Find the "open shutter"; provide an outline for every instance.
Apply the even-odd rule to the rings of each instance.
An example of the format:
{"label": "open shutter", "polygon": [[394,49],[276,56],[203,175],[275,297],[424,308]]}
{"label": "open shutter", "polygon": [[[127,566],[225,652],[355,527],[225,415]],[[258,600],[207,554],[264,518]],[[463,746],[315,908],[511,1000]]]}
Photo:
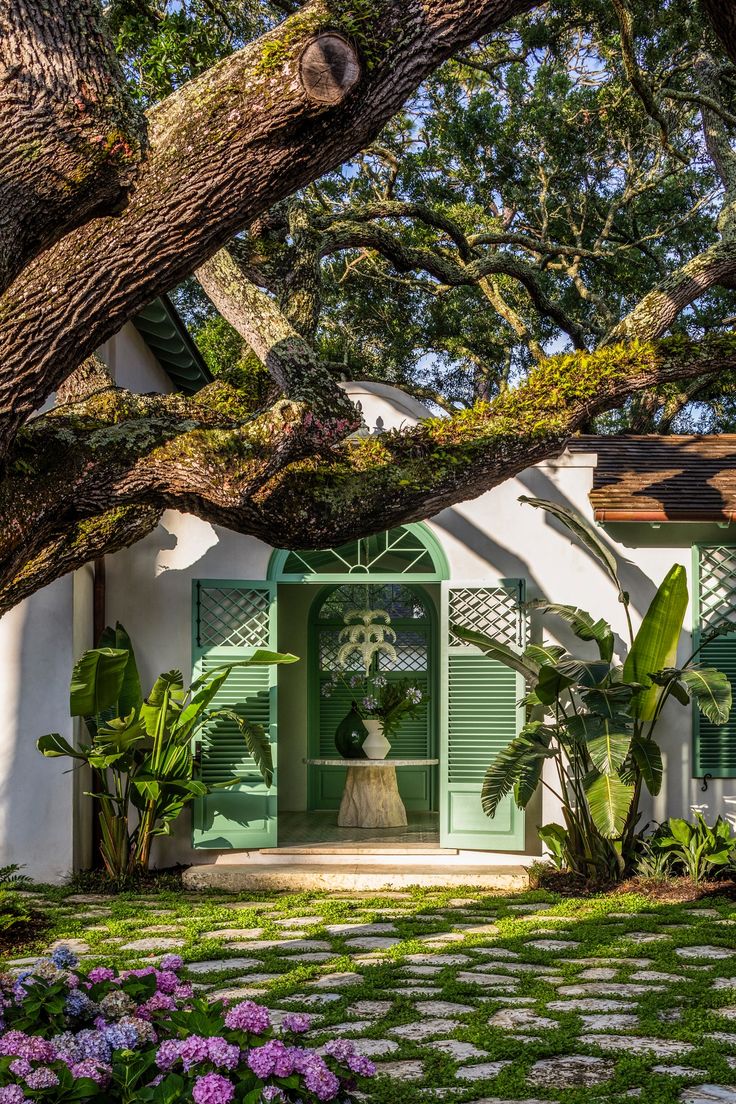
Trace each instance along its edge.
{"label": "open shutter", "polygon": [[[216,720],[202,730],[201,779],[211,785],[237,776],[240,782],[230,787],[214,791],[195,803],[192,845],[197,848],[226,849],[273,847],[277,842],[277,794],[275,778],[270,790],[266,787],[237,727],[226,720]],[[259,648],[276,649],[275,585],[267,582],[255,582],[198,580],[193,585],[193,658],[195,676],[230,661],[243,659]],[[253,666],[234,670],[213,701],[213,707],[227,706],[269,731],[275,766],[276,758],[276,686],[277,668],[273,666]]]}
{"label": "open shutter", "polygon": [[441,746],[440,842],[442,846],[472,849],[513,851],[524,849],[525,817],[508,796],[491,819],[482,810],[480,795],[484,774],[497,752],[507,745],[519,732],[524,716],[517,703],[524,693],[523,680],[515,672],[463,642],[451,632],[450,623],[457,622],[517,647],[523,645],[525,629],[522,601],[522,580],[503,580],[495,585],[443,583],[442,623]]}
{"label": "open shutter", "polygon": [[[695,624],[695,645],[699,643],[701,634],[728,620],[736,621],[736,546],[700,546],[696,551],[697,598]],[[728,722],[720,727],[712,724],[695,709],[694,717],[693,777],[702,777],[707,774],[715,778],[736,777],[736,706]],[[702,648],[698,660],[701,665],[718,668],[727,675],[731,683],[736,703],[736,632],[714,638]]]}

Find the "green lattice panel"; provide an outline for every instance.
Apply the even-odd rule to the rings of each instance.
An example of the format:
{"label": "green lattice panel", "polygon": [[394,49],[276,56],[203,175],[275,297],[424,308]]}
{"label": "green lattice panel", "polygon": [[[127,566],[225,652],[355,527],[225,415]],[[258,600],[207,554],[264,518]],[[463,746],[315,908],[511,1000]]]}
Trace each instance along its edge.
{"label": "green lattice panel", "polygon": [[202,586],[199,591],[198,630],[198,645],[203,648],[225,647],[246,648],[268,647],[269,639],[269,614],[270,600],[268,594],[262,589],[239,589],[230,587]]}
{"label": "green lattice panel", "polygon": [[[449,596],[449,620],[473,629],[505,644],[520,646],[523,642],[523,621],[518,591],[503,587],[460,587],[451,589]],[[463,642],[450,631],[449,642],[451,646],[462,646]]]}
{"label": "green lattice panel", "polygon": [[727,546],[701,547],[699,555],[699,621],[701,629],[712,629],[726,621],[736,621],[736,548]]}

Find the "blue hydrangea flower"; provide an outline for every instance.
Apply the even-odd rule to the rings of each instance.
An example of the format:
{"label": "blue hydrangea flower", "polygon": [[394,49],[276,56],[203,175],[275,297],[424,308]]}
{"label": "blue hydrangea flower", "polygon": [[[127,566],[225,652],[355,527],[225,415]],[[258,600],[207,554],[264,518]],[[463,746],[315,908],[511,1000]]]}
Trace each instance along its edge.
{"label": "blue hydrangea flower", "polygon": [[59,968],[72,968],[76,967],[79,961],[77,955],[72,952],[68,947],[62,945],[58,947],[52,952],[51,957],[52,962]]}
{"label": "blue hydrangea flower", "polygon": [[106,1041],[113,1050],[131,1050],[135,1048],[139,1040],[139,1036],[137,1030],[130,1024],[118,1024],[112,1024],[103,1029],[103,1035]]}
{"label": "blue hydrangea flower", "polygon": [[69,1016],[78,1018],[87,1015],[94,1007],[93,1003],[87,995],[80,990],[72,990],[67,997],[65,1004],[65,1011]]}

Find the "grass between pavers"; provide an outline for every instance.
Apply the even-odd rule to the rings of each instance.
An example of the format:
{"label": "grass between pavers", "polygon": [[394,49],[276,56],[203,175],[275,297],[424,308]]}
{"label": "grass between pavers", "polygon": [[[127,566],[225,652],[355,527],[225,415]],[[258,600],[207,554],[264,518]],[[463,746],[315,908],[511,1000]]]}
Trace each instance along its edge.
{"label": "grass between pavers", "polygon": [[[736,1085],[736,1072],[726,1059],[736,1056],[736,1045],[704,1038],[710,1032],[736,1033],[736,1022],[717,1015],[720,1008],[736,1005],[736,957],[715,961],[680,958],[674,949],[703,944],[736,948],[736,902],[718,898],[693,903],[657,904],[638,894],[561,899],[543,889],[499,898],[469,888],[447,890],[417,889],[404,898],[393,895],[349,898],[322,893],[295,894],[185,895],[169,892],[81,900],[59,888],[37,887],[33,890],[50,921],[44,941],[82,939],[89,947],[90,963],[102,960],[120,966],[138,965],[159,953],[122,951],[123,944],[142,938],[181,938],[178,950],[187,962],[246,957],[259,963],[247,971],[216,970],[196,975],[195,982],[220,988],[248,984],[248,973],[274,974],[259,1000],[270,1006],[284,1006],[289,997],[318,991],[309,985],[324,974],[354,971],[362,975],[354,984],[334,989],[340,1000],[311,1009],[319,1018],[315,1041],[330,1038],[331,1028],[351,1019],[351,1007],[361,999],[393,1000],[390,1011],[359,1034],[362,1038],[391,1039],[400,1045],[385,1060],[422,1060],[425,1076],[413,1083],[378,1078],[369,1095],[378,1104],[416,1104],[433,1099],[461,1102],[491,1097],[509,1101],[535,1098],[569,1104],[631,1100],[634,1091],[648,1104],[675,1104],[685,1084]],[[686,979],[634,997],[639,1020],[632,1034],[692,1044],[694,1049],[681,1057],[664,1059],[622,1052],[612,1055],[579,1040],[584,1032],[578,1014],[546,1011],[546,1001],[559,999],[556,986],[536,972],[508,973],[515,982],[514,995],[534,1001],[524,1007],[557,1020],[560,1028],[525,1042],[487,1024],[491,1015],[506,1004],[497,994],[457,979],[456,974],[484,962],[483,952],[499,947],[518,953],[524,963],[554,968],[565,984],[578,983],[578,958],[645,958],[652,961],[646,968]],[[442,991],[429,998],[474,1006],[474,1012],[457,1016],[461,1025],[443,1036],[467,1042],[488,1053],[484,1057],[458,1063],[424,1043],[413,1042],[390,1035],[390,1028],[427,1019],[414,1005],[423,997],[403,995],[401,982],[423,980]],[[616,1074],[604,1084],[584,1088],[534,1087],[525,1077],[536,1060],[572,1054],[612,1057]],[[277,921],[307,917],[298,937],[329,942],[331,958],[314,964],[275,948],[233,949],[227,941],[202,936],[219,928],[259,929],[258,941],[292,936]],[[357,965],[347,942],[352,933],[329,934],[324,929],[333,923],[392,923],[401,942],[377,956],[373,965]],[[466,954],[473,960],[463,967],[443,963],[438,974],[413,980],[403,969],[407,953]],[[509,1061],[496,1077],[467,1084],[456,1081],[457,1065]],[[651,1071],[657,1065],[680,1064],[706,1071],[706,1077],[677,1078]],[[566,952],[532,948],[527,942],[536,939],[568,938],[580,944]],[[454,931],[464,939],[428,950],[426,938]],[[615,983],[628,982],[639,968],[622,962]],[[715,977],[735,978],[735,988],[713,988]],[[665,934],[666,940],[639,942],[635,933]],[[488,964],[488,973],[506,973],[501,960]],[[495,930],[474,932],[460,925],[495,925]],[[681,1018],[663,1021],[661,1013],[680,1009]],[[44,948],[38,943],[15,956],[27,956]],[[715,910],[715,916],[698,916],[700,907]],[[518,905],[537,906],[538,912],[517,910]]]}

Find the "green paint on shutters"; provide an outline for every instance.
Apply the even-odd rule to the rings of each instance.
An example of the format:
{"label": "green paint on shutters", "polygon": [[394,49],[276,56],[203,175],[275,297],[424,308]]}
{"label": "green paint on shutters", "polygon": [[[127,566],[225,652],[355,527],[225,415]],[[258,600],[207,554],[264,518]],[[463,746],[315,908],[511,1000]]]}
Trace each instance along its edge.
{"label": "green paint on shutters", "polygon": [[480,797],[484,772],[496,754],[512,740],[521,727],[522,713],[517,704],[524,692],[523,681],[506,667],[460,641],[450,630],[450,623],[455,621],[517,646],[523,643],[525,629],[521,605],[522,583],[518,580],[504,580],[494,586],[475,584],[443,584],[441,742],[440,842],[442,846],[486,850],[523,850],[525,834],[524,814],[508,796],[492,819],[483,814]]}
{"label": "green paint on shutters", "polygon": [[[703,635],[726,621],[736,621],[736,546],[720,545],[695,546],[693,553],[693,573],[696,583],[694,590],[694,646],[698,646]],[[723,778],[736,777],[736,709],[725,726],[717,726],[712,724],[694,708],[693,717],[693,777],[702,777],[707,774]],[[736,633],[730,633],[705,644],[700,652],[699,661],[703,666],[712,666],[721,670],[729,677],[736,701]]]}
{"label": "green paint on shutters", "polygon": [[[277,841],[277,798],[276,781],[268,790],[237,729],[231,722],[216,720],[201,732],[201,778],[211,786],[237,776],[239,783],[216,791],[197,801],[194,810],[193,843],[194,848],[219,849],[274,847]],[[231,661],[244,659],[257,648],[275,648],[275,586],[271,583],[212,580],[198,580],[193,585],[193,658],[195,676]],[[277,667],[248,667],[234,670],[214,700],[213,707],[225,705],[265,728],[270,734],[274,764],[276,760],[275,700]]]}

